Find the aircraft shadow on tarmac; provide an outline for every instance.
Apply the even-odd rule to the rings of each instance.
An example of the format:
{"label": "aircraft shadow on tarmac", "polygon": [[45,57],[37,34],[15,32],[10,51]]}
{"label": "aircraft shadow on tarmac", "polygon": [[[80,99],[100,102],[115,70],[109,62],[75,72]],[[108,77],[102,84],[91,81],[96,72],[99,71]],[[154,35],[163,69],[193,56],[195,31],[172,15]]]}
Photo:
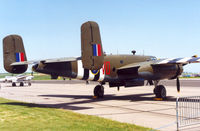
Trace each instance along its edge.
{"label": "aircraft shadow on tarmac", "polygon": [[0,105],[12,105],[23,106],[32,108],[33,107],[37,107],[46,108],[50,108],[44,105],[42,105],[30,103],[16,102],[7,102],[5,103],[0,103]]}
{"label": "aircraft shadow on tarmac", "polygon": [[[99,99],[95,99],[90,95],[39,95],[40,97],[44,97],[44,99],[52,99],[49,97],[56,97],[60,98],[60,97],[64,98],[68,98],[77,99],[75,100],[81,99],[78,101],[70,102],[66,103],[52,104],[37,104],[29,103],[17,102],[13,102],[1,103],[0,105],[3,104],[10,105],[14,105],[30,107],[50,108],[59,108],[73,110],[80,110],[91,109],[94,107],[90,107],[80,106],[80,103],[81,104],[92,103],[100,101],[117,100],[126,100],[131,102],[144,101],[155,101],[154,98],[155,97],[144,97],[146,96],[153,95],[153,93],[143,93],[145,94],[129,95],[121,96],[117,96],[113,94],[109,95],[105,95],[104,98]],[[164,101],[175,102],[176,100],[177,99],[171,96],[168,96],[166,100]],[[76,106],[76,104],[79,104],[79,105]]]}
{"label": "aircraft shadow on tarmac", "polygon": [[[98,99],[91,98],[93,97],[89,95],[38,95],[41,97],[48,97],[50,100],[50,97],[56,97],[60,98],[60,97],[64,98],[68,98],[77,99],[75,100],[81,99],[78,101],[70,102],[66,103],[54,104],[44,104],[44,105],[49,107],[60,108],[74,110],[90,109],[94,107],[84,107],[82,108],[81,109],[80,104],[92,103],[101,101],[118,100],[126,100],[131,102],[142,101],[155,101],[154,98],[155,97],[146,97],[144,96],[153,95],[153,93],[144,93],[146,94],[129,95],[121,96],[117,96],[113,94],[109,95],[105,95],[104,98]],[[166,100],[164,101],[175,102],[176,100],[177,99],[171,96],[168,96]],[[73,105],[77,105],[75,104],[79,104],[79,106],[71,106]]]}
{"label": "aircraft shadow on tarmac", "polygon": [[0,103],[0,105],[14,105],[27,107],[34,108],[32,107],[47,108],[59,108],[73,110],[78,110],[91,109],[91,107],[82,107],[74,106],[70,106],[66,103],[58,104],[38,104],[30,103],[16,102],[8,102],[6,103]]}
{"label": "aircraft shadow on tarmac", "polygon": [[[88,100],[78,101],[82,103],[87,103],[99,101],[115,100],[127,100],[135,102],[136,101],[155,101],[153,96],[151,97],[146,97],[144,96],[155,95],[152,93],[142,93],[144,94],[129,95],[119,96],[114,95],[116,94],[105,95],[104,98],[95,99],[90,95],[39,95],[41,98],[41,96],[44,97],[60,97],[65,98],[80,99],[86,99]],[[176,98],[172,96],[168,96],[165,100],[166,101],[176,101]],[[75,104],[77,104],[76,102]]]}

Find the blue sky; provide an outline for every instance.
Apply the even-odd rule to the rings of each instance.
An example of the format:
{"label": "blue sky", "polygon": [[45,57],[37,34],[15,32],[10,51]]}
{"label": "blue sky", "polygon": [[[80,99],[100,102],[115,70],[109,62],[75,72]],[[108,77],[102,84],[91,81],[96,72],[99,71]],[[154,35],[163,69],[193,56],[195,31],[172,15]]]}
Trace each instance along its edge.
{"label": "blue sky", "polygon": [[[81,24],[87,21],[95,21],[99,24],[104,51],[108,54],[112,53],[115,54],[130,54],[133,49],[137,51],[137,54],[153,55],[159,58],[167,58],[188,57],[196,54],[200,56],[200,1],[196,0],[113,0],[0,0],[0,39],[3,39],[6,35],[15,34],[21,35],[23,38],[27,56],[29,60],[36,60],[50,58],[54,58],[76,56],[80,56],[80,28]],[[200,72],[200,64],[192,64],[185,67],[185,71],[192,72]],[[3,56],[0,54],[0,72],[5,72],[3,68]],[[0,50],[2,51],[2,46],[0,46]]]}

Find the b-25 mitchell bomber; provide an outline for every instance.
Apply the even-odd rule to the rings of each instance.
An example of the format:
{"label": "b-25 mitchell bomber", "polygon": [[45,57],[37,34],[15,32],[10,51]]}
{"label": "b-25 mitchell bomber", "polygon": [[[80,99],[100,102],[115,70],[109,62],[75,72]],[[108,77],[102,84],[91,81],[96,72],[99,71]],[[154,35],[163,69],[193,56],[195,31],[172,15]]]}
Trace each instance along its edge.
{"label": "b-25 mitchell bomber", "polygon": [[153,91],[157,98],[166,98],[166,90],[163,85],[159,85],[159,81],[165,79],[177,79],[177,91],[180,91],[180,86],[179,77],[183,71],[183,66],[190,63],[200,63],[200,57],[177,58],[169,59],[158,59],[153,56],[142,56],[133,54],[129,55],[108,55],[103,52],[100,33],[98,23],[90,21],[85,23],[81,27],[81,57],[77,58],[73,57],[53,59],[49,59],[38,61],[27,61],[27,59],[22,39],[19,35],[10,35],[4,38],[3,41],[4,69],[8,72],[16,74],[23,73],[27,70],[28,64],[33,64],[32,69],[36,72],[43,73],[51,75],[51,79],[57,79],[58,76],[89,81],[97,81],[100,83],[94,89],[94,96],[100,98],[104,96],[104,89],[103,84],[108,83],[110,87],[119,87],[123,86],[127,87],[142,86],[144,85],[144,81],[148,81],[149,85],[154,85],[155,87]]}

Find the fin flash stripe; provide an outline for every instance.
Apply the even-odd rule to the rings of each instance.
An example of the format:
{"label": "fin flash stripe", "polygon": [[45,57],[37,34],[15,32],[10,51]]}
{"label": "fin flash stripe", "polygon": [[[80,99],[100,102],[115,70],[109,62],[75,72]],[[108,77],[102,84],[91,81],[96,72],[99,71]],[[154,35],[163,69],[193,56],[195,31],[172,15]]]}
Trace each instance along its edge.
{"label": "fin flash stripe", "polygon": [[24,60],[24,53],[23,52],[19,52],[17,53],[16,54],[16,62],[23,62]]}
{"label": "fin flash stripe", "polygon": [[93,44],[93,56],[101,56],[101,45],[99,44]]}

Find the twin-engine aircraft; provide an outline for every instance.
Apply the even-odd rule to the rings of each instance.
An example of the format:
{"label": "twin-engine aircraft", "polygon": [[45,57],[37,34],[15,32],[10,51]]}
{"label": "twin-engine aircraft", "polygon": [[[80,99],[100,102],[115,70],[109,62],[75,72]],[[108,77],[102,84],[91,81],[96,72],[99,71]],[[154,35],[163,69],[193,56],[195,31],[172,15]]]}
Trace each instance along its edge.
{"label": "twin-engine aircraft", "polygon": [[100,98],[104,96],[104,89],[103,85],[108,82],[110,87],[117,87],[124,86],[126,87],[143,86],[145,79],[150,85],[154,85],[155,87],[153,91],[157,98],[166,98],[166,90],[164,86],[158,84],[160,80],[167,79],[177,79],[177,90],[180,91],[180,86],[179,77],[183,71],[183,66],[190,63],[200,63],[200,57],[177,58],[169,59],[158,59],[153,56],[142,56],[133,54],[129,55],[108,55],[103,52],[99,28],[98,23],[90,21],[85,23],[81,27],[81,57],[76,58],[74,57],[53,59],[49,59],[38,61],[27,61],[27,59],[22,39],[19,35],[10,35],[4,38],[3,41],[4,69],[8,72],[16,74],[24,73],[27,70],[28,64],[33,64],[32,69],[36,72],[43,73],[51,75],[51,79],[57,79],[58,76],[89,81],[97,81],[100,83],[94,89],[94,96]]}

